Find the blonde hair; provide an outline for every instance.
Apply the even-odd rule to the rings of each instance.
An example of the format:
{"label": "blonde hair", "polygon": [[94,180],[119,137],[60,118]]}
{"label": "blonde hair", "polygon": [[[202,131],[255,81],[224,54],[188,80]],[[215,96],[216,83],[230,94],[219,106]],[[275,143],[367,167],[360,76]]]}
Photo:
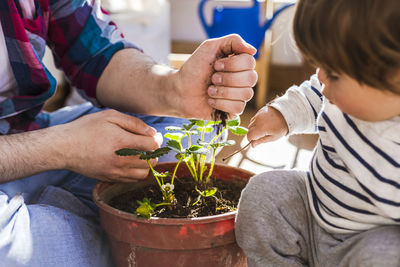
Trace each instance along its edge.
{"label": "blonde hair", "polygon": [[293,27],[296,44],[305,58],[313,64],[326,70],[335,72],[339,74],[346,74],[360,83],[384,90],[388,90],[400,94],[400,0],[299,0],[297,6]]}

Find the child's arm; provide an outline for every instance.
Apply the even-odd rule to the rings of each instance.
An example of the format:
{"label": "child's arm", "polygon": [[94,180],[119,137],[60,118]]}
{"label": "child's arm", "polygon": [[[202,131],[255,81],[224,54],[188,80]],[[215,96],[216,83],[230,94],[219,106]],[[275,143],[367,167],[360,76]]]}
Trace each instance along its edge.
{"label": "child's arm", "polygon": [[322,107],[323,97],[321,93],[322,85],[315,74],[308,81],[304,81],[300,86],[291,86],[283,96],[276,99],[268,105],[260,109],[251,120],[247,137],[250,142],[251,140],[253,146],[258,144],[275,140],[287,134],[312,132],[316,132],[316,119]]}

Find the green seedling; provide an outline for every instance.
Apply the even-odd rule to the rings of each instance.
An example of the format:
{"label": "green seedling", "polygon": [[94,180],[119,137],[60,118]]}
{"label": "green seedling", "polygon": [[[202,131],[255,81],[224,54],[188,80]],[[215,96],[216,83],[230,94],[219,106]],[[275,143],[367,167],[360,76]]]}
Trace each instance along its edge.
{"label": "green seedling", "polygon": [[[166,127],[167,133],[163,136],[169,140],[165,147],[160,148],[153,151],[143,151],[135,149],[124,148],[114,152],[120,156],[126,156],[139,155],[141,159],[146,160],[158,184],[163,196],[163,202],[158,204],[151,203],[149,199],[146,198],[138,202],[140,206],[136,211],[138,215],[149,219],[152,213],[153,214],[156,207],[163,205],[167,205],[172,209],[176,203],[174,191],[174,181],[178,167],[183,162],[187,167],[195,183],[195,190],[199,194],[196,200],[192,205],[198,204],[201,199],[214,196],[218,189],[210,186],[209,182],[214,168],[217,149],[235,144],[234,140],[230,140],[219,142],[218,139],[223,133],[228,130],[236,135],[246,135],[248,130],[240,125],[240,117],[236,118],[227,122],[218,133],[214,136],[210,142],[205,141],[205,135],[212,133],[213,129],[221,123],[220,121],[189,120],[189,123],[181,126],[172,126]],[[169,172],[161,173],[157,172],[150,163],[150,159],[159,157],[171,151],[175,152],[177,161],[172,176]],[[206,165],[206,161],[207,155],[211,155],[211,160],[209,170]],[[199,137],[196,143],[191,142],[194,136]],[[187,138],[187,147],[183,146],[182,141]]]}

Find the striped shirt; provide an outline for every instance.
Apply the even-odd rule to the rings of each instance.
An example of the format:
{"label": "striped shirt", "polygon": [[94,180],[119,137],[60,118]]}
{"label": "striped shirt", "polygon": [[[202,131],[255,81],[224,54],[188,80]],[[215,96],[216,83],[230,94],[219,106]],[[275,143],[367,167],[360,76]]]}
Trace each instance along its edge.
{"label": "striped shirt", "polygon": [[271,105],[280,111],[288,123],[290,133],[318,132],[320,137],[314,153],[306,179],[307,190],[312,213],[321,226],[329,232],[338,233],[352,233],[367,230],[380,225],[400,224],[400,115],[384,121],[374,122],[368,122],[360,120],[344,113],[324,98],[321,93],[322,86],[315,74],[311,79],[298,86],[291,87],[284,96],[277,99]]}
{"label": "striped shirt", "polygon": [[42,61],[47,44],[50,48],[55,59],[56,67],[61,69],[73,86],[96,105],[96,88],[98,80],[114,53],[121,49],[135,46],[124,39],[121,33],[110,19],[108,15],[99,5],[100,1],[90,0],[0,0],[0,20],[3,30],[10,63],[18,88],[16,95],[10,96],[0,102],[0,124],[9,123],[9,133],[36,129],[48,126],[48,116],[40,111],[44,102],[54,94],[56,87],[56,80],[47,69]]}

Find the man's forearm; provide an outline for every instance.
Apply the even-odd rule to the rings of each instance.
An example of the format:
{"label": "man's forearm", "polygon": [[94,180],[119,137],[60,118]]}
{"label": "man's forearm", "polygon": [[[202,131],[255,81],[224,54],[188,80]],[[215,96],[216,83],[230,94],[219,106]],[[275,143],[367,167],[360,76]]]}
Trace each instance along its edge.
{"label": "man's forearm", "polygon": [[170,99],[174,97],[174,86],[171,77],[175,71],[169,67],[156,64],[151,58],[135,49],[125,49],[116,53],[104,71],[97,86],[97,97],[100,103],[106,106],[127,112],[140,113],[154,115],[160,115],[181,116],[174,108],[173,101]]}
{"label": "man's forearm", "polygon": [[62,154],[62,150],[58,144],[62,139],[58,134],[59,129],[55,127],[50,127],[50,128],[34,131],[18,134],[0,136],[0,183],[6,182],[29,176],[38,173],[49,170],[58,169],[63,167]]}

